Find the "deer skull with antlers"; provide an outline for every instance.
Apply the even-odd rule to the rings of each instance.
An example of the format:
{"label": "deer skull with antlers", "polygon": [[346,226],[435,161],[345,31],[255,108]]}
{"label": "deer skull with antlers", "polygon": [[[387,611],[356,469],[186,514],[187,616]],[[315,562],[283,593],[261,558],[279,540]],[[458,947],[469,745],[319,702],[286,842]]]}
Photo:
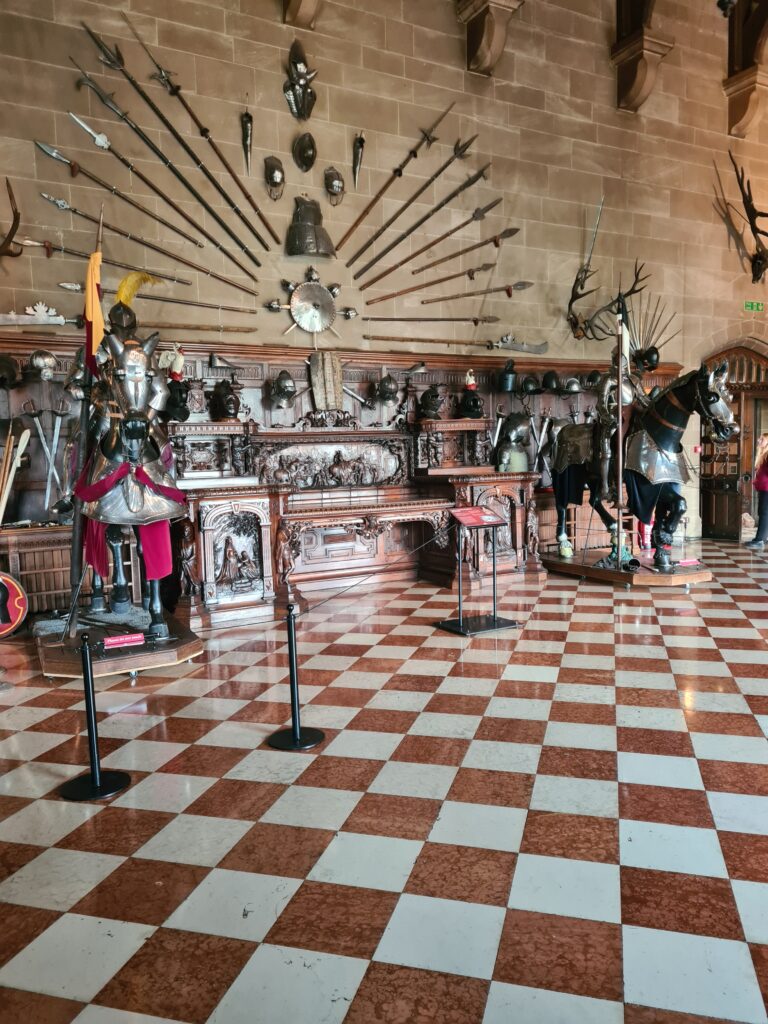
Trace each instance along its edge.
{"label": "deer skull with antlers", "polygon": [[[741,215],[726,198],[720,176],[716,167],[717,185],[715,192],[715,209],[723,221],[731,237],[735,243],[738,254],[743,266],[750,265],[753,284],[759,283],[768,268],[768,249],[763,241],[763,237],[768,237],[768,231],[759,227],[758,218],[768,216],[768,212],[758,210],[753,199],[751,181],[746,178],[745,169],[739,167],[730,151],[729,156],[734,168],[745,212]],[[755,242],[755,252],[750,254],[743,235],[748,225]],[[733,218],[732,213],[737,213],[746,223],[744,227],[739,228]]]}
{"label": "deer skull with antlers", "polygon": [[12,222],[10,230],[0,243],[0,258],[7,256],[14,258],[21,256],[24,248],[19,244],[13,241],[20,224],[21,216],[17,206],[12,188],[9,179],[6,177],[6,184],[12,212]]}
{"label": "deer skull with antlers", "polygon": [[[573,308],[575,302],[596,291],[596,289],[584,290],[587,280],[594,273],[586,265],[581,268],[575,279],[568,309],[567,320],[575,338],[585,338],[592,341],[603,341],[615,334],[616,328],[612,315],[616,315],[618,297],[614,297],[607,303],[597,309],[588,317],[584,317],[575,312]],[[644,264],[635,260],[633,283],[623,293],[625,299],[642,292],[649,274],[643,275]]]}

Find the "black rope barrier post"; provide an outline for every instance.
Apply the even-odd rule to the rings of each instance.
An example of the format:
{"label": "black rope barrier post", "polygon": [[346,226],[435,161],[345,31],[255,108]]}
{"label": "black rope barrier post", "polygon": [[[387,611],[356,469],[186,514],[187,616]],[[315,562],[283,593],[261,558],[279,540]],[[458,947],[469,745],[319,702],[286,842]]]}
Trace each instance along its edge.
{"label": "black rope barrier post", "polygon": [[277,731],[268,738],[268,744],[273,748],[286,751],[308,750],[320,744],[325,738],[323,731],[315,728],[301,728],[300,715],[295,616],[295,605],[288,603],[287,608],[287,626],[291,707],[291,727]]}
{"label": "black rope barrier post", "polygon": [[88,633],[83,633],[81,646],[84,690],[90,765],[90,771],[67,781],[58,789],[58,793],[65,799],[76,801],[86,801],[104,799],[115,795],[128,787],[131,782],[131,776],[127,772],[112,770],[102,771],[100,763],[92,661]]}

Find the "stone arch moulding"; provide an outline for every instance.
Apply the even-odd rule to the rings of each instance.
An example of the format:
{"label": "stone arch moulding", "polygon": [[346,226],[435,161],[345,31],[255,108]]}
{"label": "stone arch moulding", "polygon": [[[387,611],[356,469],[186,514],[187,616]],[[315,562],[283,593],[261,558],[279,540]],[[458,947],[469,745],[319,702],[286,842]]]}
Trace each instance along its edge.
{"label": "stone arch moulding", "polygon": [[652,29],[652,19],[655,0],[616,0],[616,41],[610,51],[611,62],[616,69],[617,77],[617,106],[621,109],[636,112],[649,97],[655,85],[659,64],[674,45],[674,40]]}
{"label": "stone arch moulding", "polygon": [[314,29],[317,15],[323,0],[283,0],[283,19],[284,23],[300,28],[309,29]]}
{"label": "stone arch moulding", "polygon": [[738,0],[729,18],[728,33],[728,76],[723,82],[723,88],[728,100],[728,133],[734,137],[743,138],[761,121],[765,108],[765,99],[768,94],[768,69],[762,63],[768,37],[768,0]]}
{"label": "stone arch moulding", "polygon": [[491,76],[505,49],[508,27],[512,14],[522,6],[524,0],[457,0],[457,17],[466,27],[467,70],[487,76]]}

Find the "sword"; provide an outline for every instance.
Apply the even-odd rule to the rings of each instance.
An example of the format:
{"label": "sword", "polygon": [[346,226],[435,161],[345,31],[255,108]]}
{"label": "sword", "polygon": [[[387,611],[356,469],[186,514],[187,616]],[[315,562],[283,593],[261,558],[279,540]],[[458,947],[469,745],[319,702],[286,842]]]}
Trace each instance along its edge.
{"label": "sword", "polygon": [[524,281],[518,281],[513,284],[495,287],[451,295],[421,300],[421,305],[425,305],[499,293],[505,293],[510,299],[515,292],[530,288],[534,282]]}
{"label": "sword", "polygon": [[[22,412],[33,419],[34,424],[49,467],[49,473],[53,472],[59,491],[61,491],[61,483],[57,472],[54,463],[40,420],[42,414],[42,410],[37,410],[32,399],[29,399],[22,404]],[[48,490],[46,493],[46,503],[45,507],[47,511]]]}
{"label": "sword", "polygon": [[[0,498],[0,526],[2,525],[9,496],[12,488],[15,475],[21,463],[21,460],[29,441],[30,435],[29,429],[25,429],[21,435],[16,447],[16,453],[12,459]],[[9,436],[8,444],[13,448],[13,439]]]}
{"label": "sword", "polygon": [[434,287],[440,284],[467,276],[472,282],[477,274],[488,272],[494,268],[495,264],[487,263],[480,266],[435,279],[429,282],[420,284],[403,289],[399,291],[375,298],[367,301],[365,305],[369,306],[415,292],[419,292],[426,288]]}
{"label": "sword", "polygon": [[[69,410],[68,403],[62,401],[60,407],[52,411],[55,418],[55,422],[52,443],[52,458],[49,464],[48,472],[46,480],[46,485],[44,501],[44,507],[47,512],[49,507],[52,478],[55,471],[55,459],[57,454],[61,428],[63,418]],[[57,478],[59,493],[61,494],[61,485]]]}
{"label": "sword", "polygon": [[435,260],[411,271],[412,275],[415,275],[429,269],[431,269],[444,263],[463,256],[487,245],[493,244],[495,248],[499,249],[502,241],[514,236],[519,232],[519,228],[507,228],[499,234],[492,236],[472,245]]}

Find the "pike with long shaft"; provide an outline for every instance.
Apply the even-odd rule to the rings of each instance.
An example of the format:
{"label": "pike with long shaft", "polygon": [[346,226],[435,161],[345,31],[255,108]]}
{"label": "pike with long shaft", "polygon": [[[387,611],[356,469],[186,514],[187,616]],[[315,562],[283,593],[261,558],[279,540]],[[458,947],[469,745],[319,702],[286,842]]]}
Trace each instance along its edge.
{"label": "pike with long shaft", "polygon": [[[176,97],[194,124],[199,133],[209,144],[221,163],[237,186],[276,244],[280,244],[281,240],[262,212],[250,193],[211,135],[210,131],[203,123],[182,94],[182,86],[172,80],[175,72],[167,71],[157,60],[144,42],[124,11],[122,16],[131,31],[157,70],[150,77],[156,80],[168,91],[169,95]],[[264,246],[268,247],[257,235]]]}
{"label": "pike with long shaft", "polygon": [[484,347],[488,349],[500,349],[506,351],[515,351],[527,354],[542,354],[548,350],[548,342],[539,343],[519,342],[511,335],[503,335],[499,340],[482,339],[430,338],[411,336],[369,335],[364,333],[363,340],[382,342],[397,342],[427,344],[474,346]]}
{"label": "pike with long shaft", "polygon": [[469,218],[445,232],[437,238],[429,242],[396,264],[392,265],[370,280],[360,285],[360,290],[362,291],[398,270],[429,250],[434,248],[450,237],[458,233],[471,224],[483,220],[488,212],[502,202],[502,196],[483,207],[477,207]]}
{"label": "pike with long shaft", "polygon": [[490,237],[431,262],[411,271],[412,275],[418,274],[450,261],[461,257],[475,251],[488,245],[493,244],[495,248],[499,249],[503,241],[515,235],[519,232],[519,228],[508,228],[498,234]]}
{"label": "pike with long shaft", "polygon": [[425,305],[500,293],[505,293],[510,299],[516,291],[524,290],[532,286],[533,282],[523,281],[518,281],[513,284],[498,286],[490,288],[421,300],[421,304]]}
{"label": "pike with long shaft", "polygon": [[392,172],[336,245],[337,253],[359,227],[371,211],[383,197],[395,182],[400,178],[411,161],[417,158],[419,152],[425,144],[429,149],[437,139],[434,133],[444,119],[454,107],[455,103],[451,103],[446,109],[427,130],[420,129],[421,138],[409,151],[401,162]]}
{"label": "pike with long shaft", "polygon": [[[101,53],[100,61],[107,67],[120,72],[193,161],[195,165],[205,176],[227,205],[231,209],[265,249],[270,248],[262,236],[194,150],[143,88],[126,67],[124,58],[117,44],[111,49],[107,45],[102,38],[85,24],[81,24]],[[243,250],[248,252],[247,247]]]}
{"label": "pike with long shaft", "polygon": [[468,277],[470,281],[474,280],[477,274],[491,271],[495,266],[495,264],[487,263],[480,266],[438,278],[428,282],[415,285],[402,290],[372,299],[366,302],[366,306],[371,306],[382,302],[433,287],[459,278]]}
{"label": "pike with long shaft", "polygon": [[[140,236],[136,235],[117,226],[104,221],[103,225],[104,229],[123,237],[183,265],[252,296],[257,296],[258,292],[244,285],[238,284],[198,263],[192,261]],[[95,224],[99,224],[99,218],[78,209],[70,204],[64,199],[54,197],[42,191],[41,196],[62,211],[69,212]]]}
{"label": "pike with long shaft", "polygon": [[455,144],[451,156],[409,197],[401,203],[389,219],[384,222],[353,255],[347,263],[348,268],[352,266],[378,239],[386,231],[426,192],[428,188],[443,175],[454,162],[465,159],[472,144],[478,136],[474,135],[463,144],[459,138]]}
{"label": "pike with long shaft", "polygon": [[193,244],[199,245],[198,241],[133,198],[87,169],[77,162],[69,159],[54,146],[35,140],[35,145],[44,153],[51,158],[68,166],[73,179],[80,174],[150,218],[176,233]]}
{"label": "pike with long shaft", "polygon": [[[137,168],[130,159],[114,149],[108,136],[104,133],[97,133],[85,122],[79,117],[70,111],[69,115],[92,139],[98,148],[110,152],[134,175],[143,182],[157,195],[202,235],[246,276],[254,279],[250,271],[230,252],[202,225],[177,204],[150,179]],[[203,244],[195,239],[191,239],[197,245],[202,248]]]}
{"label": "pike with long shaft", "polygon": [[[209,303],[196,300],[176,298],[159,294],[142,293],[138,292],[136,298],[191,307],[217,310],[254,315],[257,313],[257,309],[245,307],[228,305],[217,303]],[[84,293],[84,286],[78,282],[59,282],[59,287],[65,290],[78,293]],[[112,295],[116,294],[116,290],[104,288],[102,293]]]}
{"label": "pike with long shaft", "polygon": [[360,269],[353,276],[355,280],[360,278],[390,252],[405,240],[456,198],[483,178],[492,163],[489,162],[469,177],[435,205]]}
{"label": "pike with long shaft", "polygon": [[[89,260],[91,254],[66,247],[48,240],[40,241],[25,238],[20,242],[23,246],[44,248],[49,259],[56,252]],[[148,273],[155,277],[174,283],[190,286],[192,282],[188,280],[165,274],[159,271],[129,264],[102,257],[102,264],[113,266],[130,271],[135,271]]]}
{"label": "pike with long shaft", "polygon": [[362,320],[366,322],[415,323],[470,323],[476,326],[483,324],[491,324],[499,322],[499,317],[493,316],[470,316],[444,317],[394,317],[372,316],[363,316]]}
{"label": "pike with long shaft", "polygon": [[[81,77],[77,83],[78,88],[85,86],[89,88],[98,96],[102,103],[130,128],[187,190],[230,238],[257,266],[262,266],[259,260],[220,215],[204,198],[196,188],[134,120],[117,104],[112,95],[101,89],[97,82],[73,61],[81,73]],[[145,95],[148,103],[160,113],[150,98],[145,94],[143,89],[136,83],[137,88]],[[180,135],[176,132],[175,137],[192,153]],[[200,158],[194,157],[197,166]]]}

